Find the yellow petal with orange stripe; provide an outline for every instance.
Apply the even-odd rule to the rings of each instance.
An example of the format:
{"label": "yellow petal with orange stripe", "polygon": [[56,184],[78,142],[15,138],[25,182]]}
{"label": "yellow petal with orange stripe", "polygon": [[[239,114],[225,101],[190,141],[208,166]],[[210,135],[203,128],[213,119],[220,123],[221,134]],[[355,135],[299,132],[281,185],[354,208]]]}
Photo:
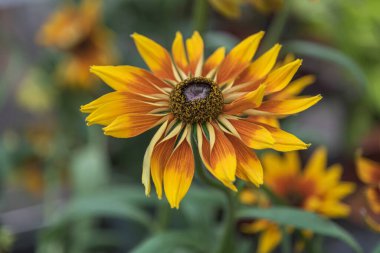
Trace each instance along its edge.
{"label": "yellow petal with orange stripe", "polygon": [[159,77],[163,79],[176,80],[173,71],[173,65],[169,54],[166,49],[157,43],[150,39],[140,34],[135,33],[130,36],[134,39],[137,48],[141,56],[145,62],[154,74]]}
{"label": "yellow petal with orange stripe", "polygon": [[186,194],[190,187],[194,174],[194,159],[192,150],[190,142],[190,135],[191,133],[186,129],[177,146],[171,155],[165,167],[164,172],[164,189],[166,197],[169,203],[172,208],[179,208],[179,204]]}
{"label": "yellow petal with orange stripe", "polygon": [[221,64],[218,71],[217,76],[217,83],[220,85],[224,85],[224,84],[233,80],[241,73],[242,73],[249,64],[257,49],[262,37],[264,36],[264,32],[260,32],[250,36],[241,42],[231,50],[229,54],[225,58]]}

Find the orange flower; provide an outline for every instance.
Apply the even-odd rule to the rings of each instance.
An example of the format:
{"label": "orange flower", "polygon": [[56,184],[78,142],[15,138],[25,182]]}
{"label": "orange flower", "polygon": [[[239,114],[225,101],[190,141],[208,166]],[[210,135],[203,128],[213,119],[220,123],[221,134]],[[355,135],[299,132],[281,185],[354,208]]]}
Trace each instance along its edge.
{"label": "orange flower", "polygon": [[182,34],[178,32],[172,45],[172,56],[161,46],[149,38],[136,33],[132,35],[138,50],[152,72],[130,66],[92,66],[91,71],[102,79],[115,91],[103,96],[81,108],[82,112],[91,113],[86,119],[89,125],[96,124],[105,125],[104,131],[106,135],[121,138],[128,138],[136,136],[156,126],[161,125],[148,146],[144,159],[142,181],[145,186],[147,196],[150,192],[150,177],[152,176],[158,196],[161,199],[163,189],[171,207],[177,207],[190,187],[194,173],[194,166],[193,148],[198,152],[207,170],[227,187],[236,191],[234,183],[236,177],[259,186],[263,181],[262,167],[258,158],[250,149],[261,149],[270,148],[281,151],[305,149],[309,146],[293,135],[279,128],[265,123],[265,117],[283,117],[303,111],[319,101],[321,96],[286,99],[268,99],[268,95],[274,94],[286,88],[301,64],[301,60],[297,59],[277,69],[273,69],[279,52],[273,49],[251,62],[264,33],[260,32],[250,36],[236,46],[225,57],[225,48],[219,48],[204,61],[204,45],[201,37],[197,31],[184,44]]}
{"label": "orange flower", "polygon": [[[304,171],[301,171],[301,166],[299,157],[296,152],[288,152],[282,157],[272,153],[266,153],[263,157],[263,165],[265,172],[265,183],[271,191],[288,205],[320,214],[324,216],[333,218],[344,217],[348,215],[350,210],[349,206],[340,202],[344,197],[350,194],[354,191],[355,187],[354,183],[340,182],[342,171],[342,167],[338,164],[333,165],[326,169],[327,155],[326,149],[322,148],[318,148],[313,155],[307,164]],[[245,224],[242,228],[246,233],[254,233],[261,232],[258,248],[258,253],[267,253],[273,250],[279,243],[282,237],[280,228],[274,223],[264,220],[260,220],[249,224]],[[268,206],[267,201],[265,203],[262,197],[260,202],[255,201],[257,198],[248,197],[249,195],[262,196],[250,189],[246,189],[243,196],[240,201],[245,204],[257,204],[261,206]],[[311,235],[308,231],[303,231],[305,236],[310,237]]]}
{"label": "orange flower", "polygon": [[[366,193],[366,197],[370,208],[373,213],[380,216],[380,163],[371,160],[360,156],[356,158],[357,169],[357,173],[361,181],[367,185],[365,193]],[[368,225],[375,230],[380,232],[380,225],[374,220],[365,212],[365,219]]]}
{"label": "orange flower", "polygon": [[89,66],[96,64],[110,64],[114,62],[116,58],[116,53],[112,50],[112,32],[101,24],[101,20],[100,13],[102,8],[100,0],[84,0],[80,6],[66,5],[60,8],[50,16],[37,35],[37,41],[40,45],[57,49],[66,52],[66,56],[58,67],[58,74],[65,82],[69,86],[89,88],[92,84],[89,79],[91,77],[88,71]]}

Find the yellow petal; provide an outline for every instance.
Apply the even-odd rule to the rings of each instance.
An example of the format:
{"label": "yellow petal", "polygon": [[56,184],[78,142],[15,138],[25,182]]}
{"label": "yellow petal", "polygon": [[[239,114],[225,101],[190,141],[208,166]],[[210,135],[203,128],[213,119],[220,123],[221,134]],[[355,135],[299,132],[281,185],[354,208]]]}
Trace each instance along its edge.
{"label": "yellow petal", "polygon": [[181,33],[177,31],[176,36],[173,42],[172,49],[172,53],[175,64],[183,71],[181,72],[187,73],[188,69],[188,62],[186,53],[183,41],[183,37]]}
{"label": "yellow petal", "polygon": [[241,14],[240,13],[240,8],[241,0],[209,0],[209,2],[213,8],[221,14],[228,18],[235,19],[239,18]]}
{"label": "yellow petal", "polygon": [[230,104],[225,105],[223,111],[227,114],[240,114],[244,112],[246,110],[256,108],[260,106],[264,97],[265,87],[264,85],[260,85],[256,90],[252,91],[237,99]]}
{"label": "yellow petal", "polygon": [[307,75],[302,77],[301,77],[293,81],[283,90],[279,92],[272,95],[270,99],[281,100],[291,98],[298,95],[302,92],[304,88],[314,83],[316,79],[314,75]]}
{"label": "yellow petal", "polygon": [[155,146],[152,154],[151,163],[151,173],[152,177],[155,187],[158,198],[161,199],[162,197],[162,185],[164,174],[164,168],[165,168],[170,156],[170,154],[172,154],[177,136],[176,134],[175,136],[165,141],[161,142]]}
{"label": "yellow petal", "polygon": [[128,138],[136,136],[148,130],[161,123],[166,119],[165,115],[145,114],[127,114],[117,118],[109,125],[103,129],[105,135],[109,135],[118,138]]}
{"label": "yellow petal", "polygon": [[124,92],[110,92],[89,103],[85,105],[81,106],[80,110],[84,113],[90,113],[94,111],[100,107],[101,106],[110,102],[117,101],[121,101],[126,100],[126,96]]}
{"label": "yellow petal", "polygon": [[298,59],[284,66],[277,69],[270,73],[264,82],[267,86],[266,94],[277,92],[285,88],[289,83],[301,65],[303,61]]}
{"label": "yellow petal", "polygon": [[289,115],[301,112],[307,109],[315,104],[322,99],[322,95],[318,95],[313,97],[312,97],[292,99],[286,100],[271,100],[263,102],[260,107],[256,108],[257,111],[263,112],[264,115],[273,115],[282,116]]}
{"label": "yellow petal", "polygon": [[158,141],[162,136],[168,124],[167,120],[157,131],[151,140],[149,145],[148,146],[144,155],[143,165],[142,176],[142,184],[144,185],[145,189],[145,193],[148,197],[149,196],[151,188],[150,177],[150,164],[152,153],[154,147]]}
{"label": "yellow petal", "polygon": [[270,147],[278,151],[286,152],[290,151],[307,149],[310,145],[305,143],[295,136],[279,128],[269,127],[271,126],[261,124],[261,126],[265,127],[266,130],[270,132],[271,135],[274,140],[274,144]]}
{"label": "yellow petal", "polygon": [[357,173],[359,177],[364,183],[371,184],[379,184],[380,182],[380,163],[371,160],[363,157],[357,157],[356,160],[357,169]]}
{"label": "yellow petal", "polygon": [[[132,113],[137,114],[148,114],[152,111],[160,107],[160,103],[150,103],[132,99],[127,100],[123,100],[116,100],[103,105],[98,108],[89,115],[86,119],[88,125],[98,124],[102,125],[106,125],[110,124],[118,117],[123,115]],[[169,109],[167,104],[165,108]]]}
{"label": "yellow petal", "polygon": [[179,208],[180,201],[183,199],[190,187],[193,178],[194,172],[194,159],[192,150],[190,142],[190,136],[191,132],[185,131],[182,137],[177,146],[171,155],[165,167],[164,172],[164,186],[165,194],[169,203],[172,208]]}
{"label": "yellow petal", "polygon": [[260,162],[255,153],[246,146],[237,138],[231,135],[226,135],[232,144],[235,150],[236,155],[237,165],[236,175],[240,178],[253,184],[257,186],[263,184],[263,169]]}
{"label": "yellow petal", "polygon": [[230,141],[228,139],[218,127],[214,126],[215,134],[215,143],[211,151],[210,160],[210,164],[213,169],[217,171],[223,171],[229,181],[235,181],[236,163],[236,156],[234,148]]}
{"label": "yellow petal", "polygon": [[225,58],[221,64],[218,70],[217,77],[217,84],[222,85],[235,79],[249,64],[256,51],[259,44],[265,32],[260,32],[250,36],[241,42],[231,50],[229,54]]}
{"label": "yellow petal", "polygon": [[301,161],[298,152],[287,152],[285,153],[284,154],[284,161],[286,164],[286,166],[287,170],[295,175],[301,172]]}
{"label": "yellow petal", "polygon": [[356,187],[355,183],[351,183],[343,182],[329,190],[327,193],[327,198],[334,199],[341,199],[354,192],[356,188]]}
{"label": "yellow petal", "polygon": [[137,48],[144,61],[155,75],[163,79],[173,80],[175,81],[176,79],[173,72],[173,65],[169,54],[166,49],[157,43],[150,39],[140,34],[135,33],[130,36],[134,39]]}
{"label": "yellow petal", "polygon": [[259,238],[259,242],[258,246],[257,253],[269,253],[275,249],[278,245],[280,242],[282,237],[281,232],[277,226],[273,225],[274,226],[271,226],[266,230],[262,232]]}
{"label": "yellow petal", "polygon": [[256,81],[261,79],[267,76],[268,74],[273,68],[276,62],[279,53],[281,49],[281,45],[280,44],[276,44],[269,50],[252,63],[250,65],[242,74],[238,79],[236,83],[240,84],[243,83]]}
{"label": "yellow petal", "polygon": [[221,47],[214,51],[214,53],[209,56],[205,63],[203,67],[202,75],[204,76],[208,76],[210,73],[218,68],[220,64],[223,60],[225,56],[225,48],[223,47]]}
{"label": "yellow petal", "polygon": [[186,40],[186,46],[189,59],[189,61],[190,73],[194,76],[200,76],[202,72],[203,62],[203,57],[204,45],[203,40],[199,33],[195,31],[192,36],[191,38]]}
{"label": "yellow petal", "polygon": [[274,140],[271,133],[264,127],[245,120],[232,120],[231,118],[230,122],[235,128],[239,134],[244,144],[251,148],[256,149],[261,149],[270,148],[274,145]]}
{"label": "yellow petal", "polygon": [[147,71],[136,67],[130,66],[93,66],[90,68],[90,72],[95,74],[99,77],[112,88],[119,91],[125,91],[135,93],[146,94],[150,94],[163,93],[162,88],[172,88],[170,85],[164,82]]}
{"label": "yellow petal", "polygon": [[319,177],[323,175],[326,167],[327,161],[327,151],[325,147],[318,147],[314,152],[305,167],[304,173],[306,177],[314,178],[315,177]]}

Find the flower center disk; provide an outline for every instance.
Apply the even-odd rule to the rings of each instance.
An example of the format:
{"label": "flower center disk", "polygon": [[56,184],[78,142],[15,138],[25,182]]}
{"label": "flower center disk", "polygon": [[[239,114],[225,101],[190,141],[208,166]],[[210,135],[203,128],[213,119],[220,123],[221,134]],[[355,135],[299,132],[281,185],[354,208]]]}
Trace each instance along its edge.
{"label": "flower center disk", "polygon": [[192,77],[184,80],[176,85],[170,95],[170,107],[171,111],[176,118],[186,123],[202,123],[217,118],[222,111],[224,99],[221,91],[217,85],[210,79],[202,77]]}

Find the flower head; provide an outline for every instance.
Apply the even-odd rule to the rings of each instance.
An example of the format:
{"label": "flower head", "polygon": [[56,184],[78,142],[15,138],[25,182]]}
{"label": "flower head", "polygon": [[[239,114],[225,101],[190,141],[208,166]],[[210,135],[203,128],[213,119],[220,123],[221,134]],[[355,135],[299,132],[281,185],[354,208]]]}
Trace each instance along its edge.
{"label": "flower head", "polygon": [[[333,218],[344,217],[348,215],[350,210],[349,206],[341,202],[342,199],[353,192],[356,186],[352,183],[340,181],[342,172],[342,168],[339,164],[335,164],[326,169],[327,157],[327,153],[325,148],[318,148],[314,153],[306,165],[304,170],[301,170],[300,158],[296,152],[291,152],[285,153],[283,157],[273,153],[266,153],[263,157],[263,165],[265,173],[265,183],[271,191],[287,205],[320,214],[324,216]],[[281,240],[281,229],[275,224],[265,220],[260,220],[250,224],[246,224],[242,227],[244,231],[250,233],[262,232],[259,243],[259,253],[266,253],[272,251],[278,244]],[[262,194],[247,189],[242,196],[241,201],[246,204],[258,204],[263,207],[268,205],[268,198],[264,201],[262,197],[260,201],[255,200]],[[312,236],[306,232],[304,232],[308,236]],[[249,197],[254,194],[255,197]]]}
{"label": "flower head", "polygon": [[258,185],[263,184],[263,174],[260,161],[251,149],[259,149],[270,148],[281,151],[305,149],[309,146],[293,135],[275,126],[267,124],[266,117],[284,117],[303,111],[319,101],[321,96],[284,99],[271,98],[270,96],[285,89],[301,64],[301,60],[295,60],[281,67],[274,69],[279,49],[279,44],[252,62],[253,57],[264,33],[260,32],[248,37],[235,47],[226,55],[223,47],[217,49],[204,61],[204,45],[201,37],[197,31],[184,44],[182,34],[178,32],[172,45],[172,56],[161,46],[152,40],[139,34],[132,35],[138,50],[151,71],[129,66],[92,66],[91,71],[105,81],[115,91],[103,96],[81,108],[82,112],[89,113],[87,120],[88,124],[98,124],[105,125],[104,131],[106,135],[122,138],[134,137],[156,126],[160,126],[150,143],[144,156],[142,181],[145,186],[146,194],[150,193],[150,177],[152,177],[158,197],[162,198],[163,190],[171,206],[176,208],[190,187],[194,173],[194,161],[193,152],[198,153],[208,171],[223,184],[233,190],[237,190],[234,184],[236,177]]}
{"label": "flower head", "polygon": [[58,75],[66,81],[67,85],[75,86],[91,87],[90,76],[88,70],[89,66],[96,64],[110,64],[114,62],[116,57],[115,53],[112,49],[112,32],[101,23],[101,2],[98,0],[84,0],[79,6],[71,5],[65,5],[61,7],[49,17],[37,35],[37,42],[41,45],[47,47],[54,48],[66,53],[66,56],[58,68]]}

